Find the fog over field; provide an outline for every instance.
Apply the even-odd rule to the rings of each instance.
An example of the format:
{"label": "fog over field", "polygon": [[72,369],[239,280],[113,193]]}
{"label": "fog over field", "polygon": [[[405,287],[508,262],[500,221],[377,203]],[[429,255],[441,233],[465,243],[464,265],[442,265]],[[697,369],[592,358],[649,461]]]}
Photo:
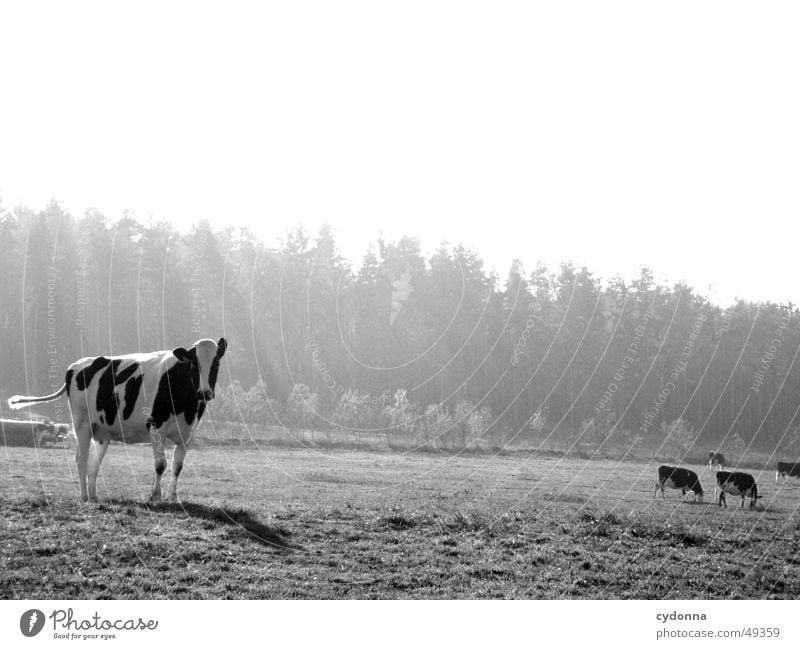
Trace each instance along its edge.
{"label": "fog over field", "polygon": [[[164,222],[147,225],[129,217],[113,223],[95,210],[77,219],[54,203],[43,210],[7,210],[0,223],[7,250],[2,260],[4,316],[0,394],[48,394],[61,387],[67,367],[80,357],[190,346],[196,339],[225,336],[231,343],[212,414],[216,419],[244,424],[350,431],[355,436],[387,435],[408,440],[396,444],[434,449],[516,445],[619,456],[658,455],[680,459],[719,448],[738,461],[751,451],[777,459],[799,456],[800,320],[795,305],[740,301],[724,308],[685,283],[663,285],[644,267],[633,281],[597,278],[590,269],[565,262],[553,270],[541,264],[530,270],[517,261],[502,275],[486,269],[479,251],[445,243],[426,258],[416,237],[378,241],[356,265],[340,255],[332,226],[313,233],[295,227],[273,248],[242,227],[214,228],[202,221],[184,233]],[[63,402],[40,405],[39,412],[66,423],[69,417]]]}

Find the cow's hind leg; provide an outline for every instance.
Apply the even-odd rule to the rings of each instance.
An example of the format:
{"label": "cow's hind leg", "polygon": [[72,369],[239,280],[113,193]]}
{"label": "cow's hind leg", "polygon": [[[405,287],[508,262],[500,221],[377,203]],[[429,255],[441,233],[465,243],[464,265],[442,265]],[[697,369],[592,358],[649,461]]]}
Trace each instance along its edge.
{"label": "cow's hind leg", "polygon": [[177,486],[178,478],[183,467],[183,464],[187,451],[186,447],[184,443],[177,443],[173,452],[172,465],[172,476],[170,485],[168,491],[168,500],[171,502],[177,502]]}
{"label": "cow's hind leg", "polygon": [[77,442],[75,460],[77,465],[80,490],[80,497],[83,502],[88,501],[89,497],[87,486],[87,467],[91,444],[91,427],[88,421],[83,419],[75,418],[74,422],[75,434]]}
{"label": "cow's hind leg", "polygon": [[150,499],[150,502],[156,502],[160,501],[162,497],[161,488],[161,479],[167,465],[162,437],[158,429],[151,420],[147,424],[151,439],[154,455],[156,475]]}
{"label": "cow's hind leg", "polygon": [[97,501],[96,481],[100,468],[101,464],[109,446],[109,440],[103,441],[96,441],[91,445],[92,449],[90,453],[88,467],[88,495],[90,501]]}

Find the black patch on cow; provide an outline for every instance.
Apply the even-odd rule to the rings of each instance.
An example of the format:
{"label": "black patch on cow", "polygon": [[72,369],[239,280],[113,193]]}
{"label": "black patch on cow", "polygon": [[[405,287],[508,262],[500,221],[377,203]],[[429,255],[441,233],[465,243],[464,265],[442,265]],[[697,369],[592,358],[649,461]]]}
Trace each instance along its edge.
{"label": "black patch on cow", "polygon": [[199,369],[196,362],[178,362],[163,374],[160,380],[153,406],[151,418],[153,425],[158,428],[169,419],[172,414],[177,415],[184,414],[188,424],[192,423],[198,414],[198,406],[197,391],[199,383]]}
{"label": "black patch on cow", "polygon": [[139,366],[135,361],[128,366],[120,372],[116,373],[115,378],[115,385],[119,385],[125,382],[135,373]]}
{"label": "black patch on cow", "polygon": [[733,485],[741,492],[748,491],[756,485],[754,478],[750,474],[739,472],[718,471],[716,475],[718,485],[722,486],[729,483]]}
{"label": "black patch on cow", "polygon": [[74,371],[73,369],[68,369],[66,373],[65,380],[67,397],[71,396],[70,395],[70,388],[73,375]]}
{"label": "black patch on cow", "polygon": [[134,408],[138,398],[139,393],[143,380],[143,376],[141,373],[140,375],[130,379],[125,386],[125,404],[122,416],[124,420],[129,419],[133,413]]}
{"label": "black patch on cow", "polygon": [[[99,378],[96,404],[99,420],[107,426],[113,426],[120,408],[120,396],[115,392],[115,387],[129,381],[125,389],[125,409],[122,414],[124,419],[130,418],[141,384],[142,376],[137,377],[139,382],[131,378],[138,369],[140,364],[134,362],[121,371],[117,371],[124,360],[115,358]],[[136,384],[131,386],[131,382]]]}
{"label": "black patch on cow", "polygon": [[101,356],[94,359],[90,365],[79,372],[76,378],[76,385],[80,391],[86,390],[91,383],[96,373],[105,367],[111,362],[108,358]]}
{"label": "black patch on cow", "polygon": [[96,408],[100,422],[108,426],[112,426],[115,420],[119,406],[118,398],[114,389],[115,385],[115,373],[122,361],[119,359],[113,361],[99,379],[96,401]]}

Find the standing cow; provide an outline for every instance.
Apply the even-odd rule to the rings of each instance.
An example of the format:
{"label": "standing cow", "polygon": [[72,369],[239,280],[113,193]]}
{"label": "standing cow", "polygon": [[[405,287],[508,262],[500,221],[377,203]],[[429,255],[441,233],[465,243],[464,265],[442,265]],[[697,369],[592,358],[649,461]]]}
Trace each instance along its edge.
{"label": "standing cow", "polygon": [[759,497],[755,480],[752,475],[741,472],[734,472],[720,471],[716,473],[716,486],[715,491],[719,489],[719,506],[723,505],[727,508],[725,494],[728,493],[735,496],[741,496],[741,507],[744,507],[744,502],[746,497],[750,497],[750,509],[754,508]]}
{"label": "standing cow", "polygon": [[708,463],[710,468],[720,470],[724,469],[726,462],[725,458],[723,454],[712,451],[708,453]]}
{"label": "standing cow", "polygon": [[213,399],[220,362],[228,346],[224,337],[215,342],[209,339],[200,340],[190,349],[179,348],[172,350],[107,357],[103,356],[83,358],[69,366],[64,385],[54,394],[42,397],[14,396],[8,402],[13,409],[58,399],[65,391],[68,396],[77,443],[76,457],[82,501],[97,500],[96,479],[110,440],[131,443],[151,442],[154,451],[156,475],[150,501],[161,500],[161,478],[167,466],[164,445],[166,439],[175,444],[172,462],[172,478],[168,493],[170,501],[177,501],[177,481],[182,468],[187,446],[208,402]]}
{"label": "standing cow", "polygon": [[703,502],[703,490],[696,473],[690,470],[683,468],[661,465],[658,470],[658,479],[655,486],[654,497],[656,497],[659,489],[661,490],[662,498],[665,498],[664,488],[681,489],[683,497],[689,491],[693,491],[695,500]]}

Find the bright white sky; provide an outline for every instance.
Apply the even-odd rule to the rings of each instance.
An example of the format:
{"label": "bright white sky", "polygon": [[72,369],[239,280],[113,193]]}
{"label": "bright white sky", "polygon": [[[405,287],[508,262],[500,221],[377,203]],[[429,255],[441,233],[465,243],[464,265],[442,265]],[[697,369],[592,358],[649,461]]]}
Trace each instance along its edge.
{"label": "bright white sky", "polygon": [[371,240],[416,234],[430,250],[443,240],[471,245],[504,277],[513,256],[531,269],[538,258],[554,267],[563,258],[586,264],[601,277],[629,275],[645,263],[666,281],[683,279],[725,305],[735,296],[800,303],[796,266],[800,184],[800,6],[797,2],[497,2],[305,2],[276,3],[25,2],[0,4],[0,194],[6,207],[22,204],[38,208],[54,197],[76,215],[93,205],[115,220],[125,208],[184,226],[197,219],[249,225],[271,243],[291,225],[303,221],[313,233],[324,220],[334,224],[343,254],[358,263]]}

